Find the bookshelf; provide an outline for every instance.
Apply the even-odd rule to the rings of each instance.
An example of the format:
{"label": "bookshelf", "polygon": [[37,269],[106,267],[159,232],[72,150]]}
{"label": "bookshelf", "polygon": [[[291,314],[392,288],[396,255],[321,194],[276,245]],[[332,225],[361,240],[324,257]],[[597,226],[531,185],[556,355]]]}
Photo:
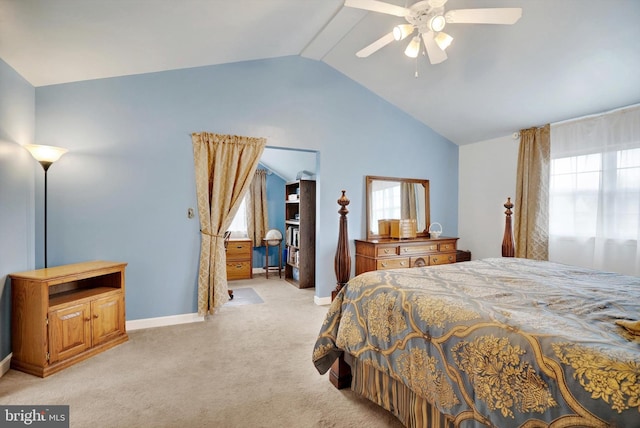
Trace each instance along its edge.
{"label": "bookshelf", "polygon": [[286,252],[285,279],[299,288],[310,288],[315,287],[315,228],[316,206],[316,182],[312,180],[299,180],[285,183],[285,246]]}

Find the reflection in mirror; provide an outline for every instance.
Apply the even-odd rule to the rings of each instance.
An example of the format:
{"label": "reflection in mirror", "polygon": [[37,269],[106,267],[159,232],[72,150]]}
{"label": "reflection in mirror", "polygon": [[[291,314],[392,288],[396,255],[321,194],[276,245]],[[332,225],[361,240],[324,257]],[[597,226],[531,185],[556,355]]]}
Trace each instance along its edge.
{"label": "reflection in mirror", "polygon": [[429,180],[385,177],[367,176],[366,181],[367,195],[367,239],[374,239],[388,237],[388,231],[381,231],[379,227],[379,220],[402,219],[415,219],[417,224],[417,236],[427,236],[429,221]]}

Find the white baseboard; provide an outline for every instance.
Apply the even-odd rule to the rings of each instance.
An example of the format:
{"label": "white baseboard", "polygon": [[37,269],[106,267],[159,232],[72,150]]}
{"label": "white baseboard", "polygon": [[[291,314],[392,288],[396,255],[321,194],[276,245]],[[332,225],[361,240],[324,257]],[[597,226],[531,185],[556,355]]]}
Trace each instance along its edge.
{"label": "white baseboard", "polygon": [[2,377],[10,368],[10,364],[12,356],[11,352],[7,357],[0,362],[0,377]]}
{"label": "white baseboard", "polygon": [[165,326],[204,321],[204,316],[200,316],[196,313],[192,313],[190,314],[185,314],[161,317],[126,321],[126,327],[127,331]]}
{"label": "white baseboard", "polygon": [[330,305],[331,303],[331,296],[323,297],[314,296],[314,303],[317,305],[323,306],[324,305]]}

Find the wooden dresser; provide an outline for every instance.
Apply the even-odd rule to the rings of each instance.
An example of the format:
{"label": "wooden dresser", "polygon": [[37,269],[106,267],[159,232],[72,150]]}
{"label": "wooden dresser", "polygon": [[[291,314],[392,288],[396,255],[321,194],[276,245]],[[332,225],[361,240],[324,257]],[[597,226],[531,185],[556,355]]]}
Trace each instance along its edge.
{"label": "wooden dresser", "polygon": [[356,275],[370,271],[388,269],[419,267],[452,263],[456,262],[456,246],[458,238],[452,237],[440,237],[436,239],[426,238],[419,238],[403,240],[386,238],[374,240],[355,240],[356,262]]}
{"label": "wooden dresser", "polygon": [[44,377],[128,340],[125,325],[125,263],[101,261],[92,261],[10,274],[12,302],[12,351],[11,368]]}
{"label": "wooden dresser", "polygon": [[235,239],[231,238],[228,242],[226,249],[226,260],[227,280],[252,279],[252,263],[253,247],[252,242],[249,238],[239,239]]}

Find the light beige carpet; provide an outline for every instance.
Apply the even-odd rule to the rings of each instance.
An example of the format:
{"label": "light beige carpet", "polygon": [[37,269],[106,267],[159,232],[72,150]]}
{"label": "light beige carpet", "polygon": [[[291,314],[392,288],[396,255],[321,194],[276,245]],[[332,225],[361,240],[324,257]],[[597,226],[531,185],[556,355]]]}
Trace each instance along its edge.
{"label": "light beige carpet", "polygon": [[391,414],[348,390],[336,390],[328,380],[328,375],[319,376],[311,360],[312,348],[328,307],[313,304],[314,289],[300,290],[280,279],[257,274],[254,279],[230,282],[231,288],[252,287],[265,303],[225,307],[204,322],[132,331],[128,342],[44,379],[11,370],[0,379],[0,404],[36,405],[69,404],[71,427],[252,427],[402,427]]}

